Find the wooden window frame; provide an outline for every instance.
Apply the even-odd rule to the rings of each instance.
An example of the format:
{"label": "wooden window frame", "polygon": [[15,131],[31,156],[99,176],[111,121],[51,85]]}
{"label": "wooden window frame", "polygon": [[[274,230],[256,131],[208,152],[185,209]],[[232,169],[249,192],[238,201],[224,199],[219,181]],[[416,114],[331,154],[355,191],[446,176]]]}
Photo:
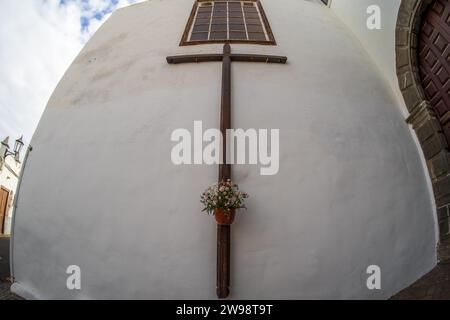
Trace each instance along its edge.
{"label": "wooden window frame", "polygon": [[220,40],[189,40],[190,31],[193,27],[194,21],[196,15],[197,9],[200,3],[204,2],[227,1],[225,0],[195,0],[194,4],[181,39],[179,46],[185,46],[206,44],[229,43],[253,44],[264,45],[269,45],[276,46],[277,44],[267,17],[260,1],[258,0],[242,0],[242,1],[255,3],[257,7],[261,17],[262,26],[265,30],[269,40],[240,40],[236,39]]}

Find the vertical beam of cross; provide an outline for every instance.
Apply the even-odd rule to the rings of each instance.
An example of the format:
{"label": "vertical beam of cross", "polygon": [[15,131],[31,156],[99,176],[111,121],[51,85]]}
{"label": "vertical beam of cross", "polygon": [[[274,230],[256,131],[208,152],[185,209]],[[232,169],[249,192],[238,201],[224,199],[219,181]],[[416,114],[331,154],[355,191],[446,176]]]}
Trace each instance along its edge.
{"label": "vertical beam of cross", "polygon": [[[222,161],[219,167],[219,182],[231,179],[231,164],[227,163],[227,130],[232,128],[231,119],[231,61],[250,62],[260,62],[286,64],[287,58],[283,56],[257,55],[249,54],[232,54],[230,45],[226,43],[223,48],[223,54],[217,54],[186,55],[176,56],[170,56],[166,58],[167,62],[171,64],[192,63],[222,61],[222,84],[220,120],[220,129],[223,137],[222,152]],[[231,226],[227,225],[217,225],[217,294],[218,298],[223,299],[228,297],[230,293],[230,265],[231,233]]]}
{"label": "vertical beam of cross", "polygon": [[228,180],[226,179],[231,179],[231,165],[227,163],[227,135],[226,133],[228,129],[231,129],[231,58],[230,56],[231,52],[231,48],[229,44],[225,44],[223,49],[222,72],[222,86],[221,101],[220,124],[220,128],[223,139],[222,152],[222,162],[219,166],[219,182]]}
{"label": "vertical beam of cross", "polygon": [[[230,57],[231,49],[229,44],[225,44],[223,49],[222,78],[221,110],[220,117],[220,129],[223,137],[222,152],[222,162],[219,166],[219,182],[231,179],[231,165],[227,163],[227,130],[231,128],[231,59]],[[230,292],[230,265],[231,235],[231,226],[217,224],[217,285],[216,289],[218,298],[222,299],[228,297]]]}

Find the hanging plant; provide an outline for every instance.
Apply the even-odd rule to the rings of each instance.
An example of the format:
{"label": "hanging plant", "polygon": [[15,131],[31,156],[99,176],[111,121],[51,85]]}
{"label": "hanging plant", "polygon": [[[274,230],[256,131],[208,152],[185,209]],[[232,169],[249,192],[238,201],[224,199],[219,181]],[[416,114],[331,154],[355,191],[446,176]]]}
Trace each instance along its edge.
{"label": "hanging plant", "polygon": [[231,224],[234,220],[236,209],[240,209],[245,208],[244,202],[248,195],[247,193],[239,191],[238,185],[229,180],[211,185],[201,196],[201,202],[204,206],[203,212],[205,212],[210,215],[214,214],[218,223],[221,224],[227,225]]}

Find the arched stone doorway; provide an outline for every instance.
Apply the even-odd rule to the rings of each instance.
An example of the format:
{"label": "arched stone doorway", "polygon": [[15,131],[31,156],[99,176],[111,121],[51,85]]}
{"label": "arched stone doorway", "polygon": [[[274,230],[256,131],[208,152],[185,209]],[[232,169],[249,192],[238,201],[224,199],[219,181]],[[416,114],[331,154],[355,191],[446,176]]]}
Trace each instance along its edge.
{"label": "arched stone doorway", "polygon": [[450,70],[445,69],[449,66],[450,57],[448,39],[443,36],[446,26],[450,27],[449,13],[450,15],[450,0],[402,0],[397,20],[396,35],[396,54],[397,74],[400,88],[410,115],[407,120],[413,127],[416,133],[424,154],[433,186],[438,216],[440,243],[450,238],[449,226],[450,222],[450,154],[449,150],[450,140],[450,104],[449,93],[446,89],[450,82],[445,78],[449,78]]}

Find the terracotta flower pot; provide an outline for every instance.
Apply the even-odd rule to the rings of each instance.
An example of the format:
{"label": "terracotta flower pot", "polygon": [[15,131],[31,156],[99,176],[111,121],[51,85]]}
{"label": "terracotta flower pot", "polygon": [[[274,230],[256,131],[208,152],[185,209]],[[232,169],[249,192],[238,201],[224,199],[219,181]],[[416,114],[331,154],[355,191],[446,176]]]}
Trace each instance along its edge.
{"label": "terracotta flower pot", "polygon": [[233,209],[228,213],[220,209],[216,209],[214,214],[217,222],[220,225],[230,225],[234,222],[236,209]]}

